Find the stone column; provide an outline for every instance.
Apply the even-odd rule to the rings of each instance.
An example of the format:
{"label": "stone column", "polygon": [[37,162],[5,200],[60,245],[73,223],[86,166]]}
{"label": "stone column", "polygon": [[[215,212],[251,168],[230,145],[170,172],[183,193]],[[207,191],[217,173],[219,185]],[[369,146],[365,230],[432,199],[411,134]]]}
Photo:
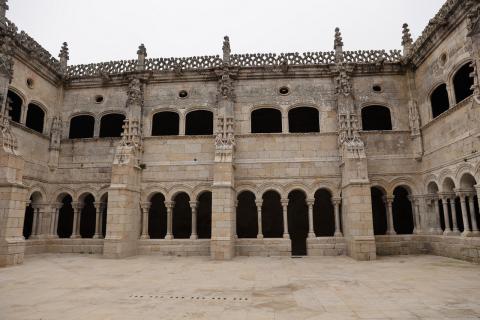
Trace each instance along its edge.
{"label": "stone column", "polygon": [[80,203],[76,202],[71,204],[73,205],[72,206],[74,211],[73,224],[72,233],[70,237],[72,239],[80,238],[79,229],[80,216],[82,208],[82,206]]}
{"label": "stone column", "polygon": [[237,228],[237,214],[238,202],[236,199],[234,202],[234,208],[235,216],[233,220],[234,228],[234,238],[237,239],[238,239]]}
{"label": "stone column", "polygon": [[289,133],[289,128],[288,113],[285,115],[282,114],[282,133]]}
{"label": "stone column", "polygon": [[447,199],[448,199],[446,195],[442,195],[441,198],[443,209],[444,219],[445,225],[445,229],[443,235],[448,235],[452,233],[452,230],[450,221],[448,213],[448,206]]}
{"label": "stone column", "polygon": [[433,230],[433,233],[436,234],[442,234],[443,232],[441,228],[439,203],[438,205],[439,198],[435,197],[433,197],[432,201],[433,201],[435,217],[436,226]]}
{"label": "stone column", "polygon": [[384,199],[385,205],[386,203],[387,223],[387,230],[386,234],[389,235],[396,235],[393,224],[393,220],[392,205],[394,198],[393,196],[385,196]]}
{"label": "stone column", "polygon": [[313,199],[307,199],[306,202],[308,206],[308,217],[309,227],[308,238],[315,238],[316,236],[314,231],[313,218],[313,207],[315,200]]}
{"label": "stone column", "polygon": [[468,194],[469,204],[470,214],[472,222],[472,236],[479,236],[480,234],[478,227],[475,211],[474,199],[475,193],[472,192]]}
{"label": "stone column", "polygon": [[468,217],[467,207],[466,200],[466,196],[467,196],[466,192],[457,192],[457,197],[458,195],[460,199],[462,218],[464,227],[464,231],[462,232],[462,236],[466,237],[471,235],[471,229]]}
{"label": "stone column", "polygon": [[172,226],[173,221],[172,216],[173,206],[174,208],[175,202],[173,201],[165,201],[165,205],[167,209],[167,232],[165,238],[166,240],[170,240],[173,239]]}
{"label": "stone column", "polygon": [[449,199],[450,201],[450,206],[452,215],[452,219],[453,229],[452,234],[457,235],[461,234],[458,228],[456,212],[455,199],[455,194],[451,194]]}
{"label": "stone column", "polygon": [[257,218],[258,230],[257,239],[263,239],[262,216],[262,206],[263,200],[257,200],[255,201],[257,208]]}
{"label": "stone column", "polygon": [[101,237],[101,226],[102,222],[101,219],[103,204],[101,203],[95,202],[94,204],[96,217],[95,232],[93,239],[100,239]]}
{"label": "stone column", "polygon": [[53,238],[58,238],[57,232],[58,224],[58,219],[60,210],[63,204],[61,203],[54,203],[52,207],[52,214],[50,224],[50,237]]}
{"label": "stone column", "polygon": [[198,239],[197,230],[197,208],[198,202],[196,201],[190,201],[190,205],[192,213],[191,232],[191,234],[190,239],[194,240]]}
{"label": "stone column", "polygon": [[31,234],[30,239],[36,239],[38,238],[38,234],[39,208],[38,206],[34,205],[33,207],[32,205],[33,211],[33,215],[32,230]]}
{"label": "stone column", "polygon": [[421,232],[420,217],[419,198],[418,196],[409,196],[408,199],[410,200],[412,208],[413,219],[414,227],[413,234],[420,234]]}
{"label": "stone column", "polygon": [[290,239],[288,228],[288,206],[289,200],[288,198],[286,199],[281,199],[282,210],[283,218],[283,238],[286,239]]}
{"label": "stone column", "polygon": [[151,204],[150,202],[143,202],[145,203],[141,203],[142,217],[142,231],[140,239],[146,240],[144,239],[150,239],[149,233],[148,232],[149,212],[149,211]]}
{"label": "stone column", "polygon": [[183,113],[181,113],[179,119],[179,135],[181,136],[185,136],[185,131],[186,115]]}
{"label": "stone column", "polygon": [[334,206],[335,224],[335,231],[334,236],[337,237],[343,237],[343,235],[341,231],[340,214],[340,212],[341,198],[333,198],[332,201]]}

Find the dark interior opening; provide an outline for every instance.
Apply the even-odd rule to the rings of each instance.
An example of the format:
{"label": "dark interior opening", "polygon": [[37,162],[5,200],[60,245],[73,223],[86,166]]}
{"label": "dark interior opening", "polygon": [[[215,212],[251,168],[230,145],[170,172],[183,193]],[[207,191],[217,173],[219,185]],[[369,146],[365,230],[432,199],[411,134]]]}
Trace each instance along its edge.
{"label": "dark interior opening", "polygon": [[25,211],[24,222],[23,231],[23,235],[25,239],[29,239],[32,234],[33,230],[32,231],[33,224],[33,220],[34,210],[32,206],[33,198],[31,197],[30,199],[31,203],[26,207]]}
{"label": "dark interior opening", "polygon": [[441,84],[432,92],[431,97],[432,116],[435,118],[449,109],[449,102],[448,93],[447,91],[446,84]]}
{"label": "dark interior opening", "polygon": [[62,206],[59,212],[57,231],[59,238],[68,238],[72,235],[73,227],[73,218],[74,214],[72,206],[72,199],[70,195],[65,195],[62,200]]}
{"label": "dark interior opening", "polygon": [[319,120],[319,113],[317,109],[310,107],[296,107],[298,108],[291,109],[288,114],[289,126],[289,132],[294,133],[307,133],[318,132],[320,131]]}
{"label": "dark interior opening", "polygon": [[197,214],[197,234],[199,239],[210,239],[211,237],[212,210],[212,192],[204,192],[198,197]]}
{"label": "dark interior opening", "polygon": [[248,191],[244,191],[238,195],[238,202],[236,212],[236,224],[237,234],[238,238],[256,238],[258,234],[258,224],[257,209],[255,201],[255,196],[252,192]]}
{"label": "dark interior opening", "polygon": [[470,66],[471,62],[468,62],[459,69],[456,73],[453,78],[453,82],[454,88],[455,93],[456,103],[459,103],[473,94],[473,89],[474,79],[470,76],[474,71],[473,67]]}
{"label": "dark interior opening", "polygon": [[445,231],[446,225],[445,226],[444,212],[442,202],[443,201],[439,199],[435,201],[439,202],[438,203],[439,208],[440,222],[441,227],[442,231]]}
{"label": "dark interior opening", "polygon": [[105,115],[101,118],[100,129],[99,137],[120,137],[123,131],[123,127],[125,116],[121,114],[112,113]]}
{"label": "dark interior opening", "polygon": [[474,205],[475,215],[477,223],[477,227],[480,227],[480,211],[478,205],[478,199],[476,195],[474,197]]}
{"label": "dark interior opening", "polygon": [[20,121],[21,116],[21,112],[23,101],[19,95],[18,95],[14,92],[9,90],[7,96],[7,98],[10,103],[9,115],[12,121],[19,123]]}
{"label": "dark interior opening", "polygon": [[461,208],[460,199],[461,198],[457,197],[455,199],[455,207],[457,223],[457,226],[460,232],[463,232],[464,230],[464,225],[462,213]]}
{"label": "dark interior opening", "polygon": [[408,197],[409,193],[405,188],[401,187],[396,187],[393,193],[394,197],[392,206],[393,214],[393,220],[394,228],[397,234],[412,234],[414,227],[413,218],[412,205]]}
{"label": "dark interior opening", "polygon": [[383,198],[385,194],[379,188],[373,187],[371,189],[371,195],[372,211],[373,219],[374,235],[385,235],[387,231],[387,225],[386,210],[385,203]]}
{"label": "dark interior opening", "polygon": [[298,256],[299,255],[307,255],[307,246],[306,241],[308,234],[308,207],[306,203],[306,198],[305,194],[301,191],[296,190],[291,192],[288,197],[289,198],[288,211],[288,227],[291,240],[292,255]]}
{"label": "dark interior opening", "polygon": [[94,128],[95,120],[93,116],[87,115],[82,115],[71,118],[70,125],[69,138],[71,139],[88,138],[92,138],[94,135]]}
{"label": "dark interior opening", "polygon": [[106,234],[107,221],[108,207],[108,194],[107,194],[102,198],[101,202],[104,204],[102,208],[102,213],[101,211],[102,217],[101,221],[102,225],[101,228],[101,232],[104,238],[105,238]]}
{"label": "dark interior opening", "polygon": [[149,235],[151,239],[164,239],[166,235],[167,229],[167,210],[165,204],[165,198],[162,193],[158,193],[151,197],[151,205],[149,210],[148,231]]}
{"label": "dark interior opening", "polygon": [[263,108],[255,110],[251,113],[251,133],[282,133],[282,116],[280,111],[276,109],[270,108]]}
{"label": "dark interior opening", "polygon": [[80,222],[80,234],[82,238],[93,238],[94,234],[95,234],[96,216],[95,208],[94,204],[95,200],[92,194],[90,194],[84,197],[83,203],[83,207],[81,211]]}
{"label": "dark interior opening", "polygon": [[179,115],[175,112],[169,112],[159,112],[154,115],[152,121],[152,136],[162,136],[179,135]]}
{"label": "dark interior opening", "polygon": [[213,135],[213,113],[209,111],[203,110],[198,110],[190,112],[186,115],[185,134],[188,135]]}
{"label": "dark interior opening", "polygon": [[317,237],[323,237],[334,236],[335,230],[335,222],[334,207],[332,201],[332,197],[329,191],[325,189],[321,189],[316,191],[315,196],[315,201],[313,207],[313,217],[314,231]]}
{"label": "dark interior opening", "polygon": [[375,105],[376,106],[369,106],[362,108],[361,112],[362,116],[362,130],[366,131],[379,130],[392,130],[392,125],[391,116],[389,108],[383,106],[379,106]]}
{"label": "dark interior opening", "polygon": [[40,133],[43,133],[45,114],[42,108],[32,103],[30,103],[27,110],[26,125],[27,127],[32,129]]}
{"label": "dark interior opening", "polygon": [[264,238],[279,238],[283,237],[283,211],[281,203],[281,196],[277,192],[273,191],[268,191],[263,195],[262,212],[262,231]]}
{"label": "dark interior opening", "polygon": [[182,192],[177,195],[174,200],[175,202],[172,215],[172,231],[174,239],[189,239],[191,235],[192,227],[191,221],[192,217],[191,208],[189,203],[190,199],[188,195]]}

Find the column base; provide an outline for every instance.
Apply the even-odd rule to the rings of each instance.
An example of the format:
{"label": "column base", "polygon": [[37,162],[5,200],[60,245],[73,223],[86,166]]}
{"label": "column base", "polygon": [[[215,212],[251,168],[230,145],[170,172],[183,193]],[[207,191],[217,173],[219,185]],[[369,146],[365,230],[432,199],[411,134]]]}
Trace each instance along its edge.
{"label": "column base", "polygon": [[394,231],[388,231],[387,230],[386,235],[396,235],[398,234]]}
{"label": "column base", "polygon": [[431,232],[432,235],[442,235],[443,233],[444,232],[440,229],[432,229]]}
{"label": "column base", "polygon": [[265,237],[262,235],[257,235],[257,239],[262,239]]}
{"label": "column base", "polygon": [[172,237],[174,236],[170,235],[167,234],[164,239],[167,240],[171,240],[174,238]]}
{"label": "column base", "polygon": [[312,239],[316,238],[316,237],[315,233],[311,232],[312,233],[308,233],[308,238]]}
{"label": "column base", "polygon": [[198,239],[198,235],[191,235],[190,238],[192,240],[197,240]]}
{"label": "column base", "polygon": [[343,237],[343,233],[341,232],[335,232],[334,235],[334,237]]}
{"label": "column base", "polygon": [[101,239],[101,235],[99,234],[97,235],[96,233],[93,237],[93,239]]}
{"label": "column base", "polygon": [[289,234],[283,234],[283,239],[290,239],[290,238]]}
{"label": "column base", "polygon": [[452,234],[452,231],[450,230],[444,230],[443,232],[443,236],[448,236]]}
{"label": "column base", "polygon": [[480,236],[480,231],[476,230],[474,231],[472,231],[471,234],[472,237],[476,237]]}
{"label": "column base", "polygon": [[472,237],[472,233],[473,232],[466,230],[462,232],[461,235],[463,237]]}
{"label": "column base", "polygon": [[460,231],[458,229],[453,231],[452,230],[452,235],[456,235],[455,236],[461,235]]}
{"label": "column base", "polygon": [[139,238],[142,240],[146,240],[150,239],[150,236],[148,235],[143,235]]}

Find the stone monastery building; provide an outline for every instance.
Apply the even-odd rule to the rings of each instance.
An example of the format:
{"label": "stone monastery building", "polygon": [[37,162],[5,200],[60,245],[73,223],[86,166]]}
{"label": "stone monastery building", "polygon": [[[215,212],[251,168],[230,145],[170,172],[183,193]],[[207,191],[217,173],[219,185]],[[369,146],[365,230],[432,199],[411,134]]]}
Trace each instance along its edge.
{"label": "stone monastery building", "polygon": [[7,0],[0,0],[0,266],[23,263],[24,255],[43,252],[96,253],[112,259],[142,254],[187,255],[210,255],[213,259],[226,260],[238,255],[286,256],[293,255],[346,255],[359,260],[373,260],[378,255],[407,254],[433,254],[480,262],[480,217],[479,212],[480,172],[480,4],[479,0],[448,0],[414,43],[405,23],[402,38],[403,51],[344,51],[339,28],[332,39],[333,51],[277,54],[232,54],[228,36],[224,39],[222,56],[201,56],[186,58],[149,58],[144,44],[137,49],[138,59],[70,66],[67,42],[62,45],[58,60],[6,18]]}

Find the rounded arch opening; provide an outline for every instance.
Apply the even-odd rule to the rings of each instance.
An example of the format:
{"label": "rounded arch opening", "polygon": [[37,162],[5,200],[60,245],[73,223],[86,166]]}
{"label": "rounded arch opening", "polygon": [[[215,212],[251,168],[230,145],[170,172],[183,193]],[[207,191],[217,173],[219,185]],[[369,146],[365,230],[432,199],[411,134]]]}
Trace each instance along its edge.
{"label": "rounded arch opening", "polygon": [[152,120],[152,136],[166,136],[179,135],[179,123],[180,119],[178,113],[171,111],[161,111],[163,112],[158,112],[153,115]]}
{"label": "rounded arch opening", "polygon": [[236,224],[237,234],[238,238],[256,238],[258,234],[258,227],[257,208],[255,202],[256,198],[254,193],[250,191],[243,191],[238,195],[237,200],[238,202],[236,210]]}
{"label": "rounded arch opening", "polygon": [[281,197],[279,193],[273,190],[269,190],[263,194],[262,199],[262,233],[265,238],[281,238],[283,235],[283,214],[281,202]]}
{"label": "rounded arch opening", "polygon": [[296,107],[289,110],[288,114],[289,128],[289,133],[311,133],[320,132],[319,116],[319,112],[316,108],[310,107]]}
{"label": "rounded arch opening", "polygon": [[43,133],[45,118],[45,113],[43,109],[39,106],[34,103],[30,103],[27,108],[26,125],[29,128],[40,133]]}
{"label": "rounded arch opening", "polygon": [[190,198],[188,194],[183,192],[177,194],[174,198],[175,203],[173,208],[172,219],[172,231],[174,239],[186,239],[190,238],[192,229],[192,213],[190,203]]}
{"label": "rounded arch opening", "polygon": [[23,100],[18,94],[11,90],[8,90],[7,97],[9,104],[9,108],[8,112],[10,117],[12,121],[19,123],[20,122],[22,110]]}
{"label": "rounded arch opening", "polygon": [[92,194],[89,193],[84,195],[80,199],[81,205],[82,205],[80,213],[80,236],[83,238],[93,238],[95,231],[96,218],[95,199]]}
{"label": "rounded arch opening", "polygon": [[212,193],[209,191],[203,193],[198,197],[197,212],[197,234],[199,239],[211,239],[212,211]]}
{"label": "rounded arch opening", "polygon": [[165,196],[161,193],[155,193],[150,199],[150,204],[148,224],[148,233],[151,239],[161,239],[165,238],[167,231],[167,210],[165,204]]}
{"label": "rounded arch opening", "polygon": [[57,235],[61,238],[68,238],[72,235],[73,229],[73,222],[74,214],[72,204],[72,198],[69,194],[64,194],[59,197],[59,202],[61,203],[61,207],[59,211],[58,223],[57,228]]}
{"label": "rounded arch opening", "polygon": [[334,208],[332,200],[332,195],[329,190],[325,189],[320,189],[315,192],[314,199],[313,212],[313,216],[314,232],[317,237],[325,237],[334,236],[335,230],[335,221]]}
{"label": "rounded arch opening", "polygon": [[474,71],[473,67],[471,66],[471,62],[467,62],[457,71],[453,77],[453,83],[456,103],[459,103],[469,97],[473,94],[473,90],[474,80],[471,75]]}
{"label": "rounded arch opening", "polygon": [[430,97],[431,103],[432,113],[432,117],[435,118],[445,112],[449,109],[449,99],[446,84],[443,83],[438,86],[432,93]]}
{"label": "rounded arch opening", "polygon": [[273,108],[262,108],[254,110],[251,114],[251,133],[282,133],[282,115],[280,110]]}
{"label": "rounded arch opening", "polygon": [[70,122],[69,135],[69,139],[92,138],[94,135],[95,118],[90,115],[79,115],[71,118]]}
{"label": "rounded arch opening", "polygon": [[401,186],[397,186],[393,192],[394,198],[392,206],[393,222],[394,228],[397,234],[412,234],[414,229],[414,220],[413,214],[412,205],[409,199],[410,192],[408,191],[407,187]]}
{"label": "rounded arch opening", "polygon": [[185,131],[185,135],[213,135],[213,112],[205,110],[197,110],[189,112],[186,116]]}
{"label": "rounded arch opening", "polygon": [[290,192],[288,196],[289,201],[287,209],[288,223],[288,228],[291,240],[291,245],[292,255],[307,255],[307,246],[306,241],[308,234],[308,207],[306,203],[306,196],[304,192],[299,190],[295,190]]}
{"label": "rounded arch opening", "polygon": [[362,130],[366,131],[385,130],[392,130],[392,123],[390,109],[384,106],[376,105],[367,106],[362,108],[361,112],[362,122]]}
{"label": "rounded arch opening", "polygon": [[108,113],[110,114],[103,115],[100,122],[100,130],[99,137],[121,137],[123,130],[123,126],[125,118],[125,115],[117,113]]}

